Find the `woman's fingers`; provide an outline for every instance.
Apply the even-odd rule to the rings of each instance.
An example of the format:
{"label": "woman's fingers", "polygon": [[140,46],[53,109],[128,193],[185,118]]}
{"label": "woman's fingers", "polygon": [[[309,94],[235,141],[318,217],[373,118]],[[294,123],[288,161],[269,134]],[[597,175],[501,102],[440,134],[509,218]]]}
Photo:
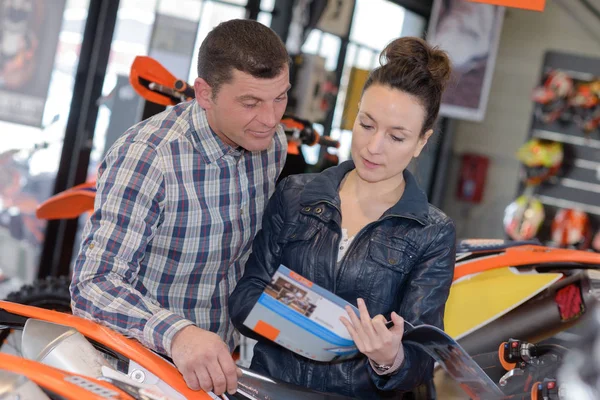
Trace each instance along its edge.
{"label": "woman's fingers", "polygon": [[372,319],[372,323],[375,332],[378,337],[384,342],[391,340],[392,334],[386,326],[386,318],[382,315],[378,315]]}
{"label": "woman's fingers", "polygon": [[363,329],[365,333],[369,338],[374,339],[376,336],[375,330],[373,326],[372,320],[366,307],[366,305],[363,299],[359,298],[357,301],[358,308],[360,313],[360,319]]}
{"label": "woman's fingers", "polygon": [[354,329],[357,333],[362,334],[363,332],[363,328],[360,320],[356,314],[350,307],[346,307],[347,312]]}
{"label": "woman's fingers", "polygon": [[395,312],[392,312],[391,317],[391,319],[394,324],[394,325],[390,330],[394,335],[398,335],[402,338],[404,331],[404,319]]}
{"label": "woman's fingers", "polygon": [[[353,325],[348,319],[344,317],[340,317],[341,322],[342,322],[347,329],[351,337],[355,343],[359,351],[363,352],[364,350],[364,344],[361,337],[356,330]],[[350,313],[354,313],[350,310],[350,311],[346,310]]]}

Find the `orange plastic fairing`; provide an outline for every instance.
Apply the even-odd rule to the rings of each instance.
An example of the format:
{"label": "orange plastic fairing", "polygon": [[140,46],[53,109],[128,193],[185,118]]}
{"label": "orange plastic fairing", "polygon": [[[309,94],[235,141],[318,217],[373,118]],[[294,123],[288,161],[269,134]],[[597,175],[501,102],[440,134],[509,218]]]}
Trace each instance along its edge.
{"label": "orange plastic fairing", "polygon": [[62,219],[68,219],[75,218],[84,213],[94,209],[94,201],[96,193],[95,188],[95,182],[86,182],[69,189],[49,198],[38,206],[36,212],[36,218],[47,220]]}
{"label": "orange plastic fairing", "polygon": [[69,377],[77,376],[114,393],[111,399],[118,400],[134,400],[134,398],[111,384],[89,377],[68,372],[45,365],[41,363],[5,353],[0,353],[0,369],[24,376],[28,378],[43,388],[66,399],[89,400],[104,400],[107,398],[84,388],[68,380]]}
{"label": "orange plastic fairing", "polygon": [[299,147],[297,143],[290,141],[288,141],[287,150],[287,154],[294,155],[299,155],[300,153]]}
{"label": "orange plastic fairing", "polygon": [[145,347],[135,340],[126,338],[120,334],[108,328],[85,319],[73,315],[5,301],[0,301],[0,308],[15,314],[72,327],[88,338],[108,347],[142,366],[165,382],[187,399],[194,400],[212,400],[210,395],[202,391],[194,391],[188,388],[182,376],[174,366]]}
{"label": "orange plastic fairing", "polygon": [[600,254],[584,251],[569,249],[563,249],[532,245],[525,245],[507,248],[504,253],[496,255],[492,257],[485,257],[471,261],[457,262],[454,273],[454,280],[473,274],[482,272],[493,269],[552,263],[579,263],[600,265]]}
{"label": "orange plastic fairing", "polygon": [[152,90],[148,87],[148,83],[152,82],[174,90],[175,85],[177,78],[173,75],[163,66],[159,62],[152,58],[147,56],[137,56],[133,61],[130,72],[130,83],[136,92],[145,99],[164,106],[175,105],[177,102],[170,97]]}
{"label": "orange plastic fairing", "polygon": [[531,392],[531,400],[539,400],[539,384],[540,386],[541,382],[535,382],[532,387]]}
{"label": "orange plastic fairing", "polygon": [[285,128],[293,129],[297,129],[301,130],[305,128],[304,124],[290,117],[286,117],[281,120],[281,122]]}

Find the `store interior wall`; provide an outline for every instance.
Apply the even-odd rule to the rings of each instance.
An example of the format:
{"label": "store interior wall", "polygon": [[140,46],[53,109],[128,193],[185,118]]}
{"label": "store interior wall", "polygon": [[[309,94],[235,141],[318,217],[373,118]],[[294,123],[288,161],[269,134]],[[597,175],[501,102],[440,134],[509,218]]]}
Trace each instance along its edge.
{"label": "store interior wall", "polygon": [[[507,9],[503,26],[500,45],[485,119],[480,123],[458,121],[454,133],[453,154],[450,162],[446,193],[442,208],[457,223],[457,234],[459,238],[504,238],[502,221],[505,208],[517,195],[520,168],[515,156],[516,151],[526,140],[534,106],[530,99],[532,90],[539,83],[544,53],[549,49],[600,57],[600,21],[589,13],[578,1],[572,0],[563,1],[549,0],[543,13],[514,9]],[[459,176],[461,157],[465,152],[489,157],[489,166],[482,201],[478,204],[472,204],[457,199],[456,192]],[[563,5],[568,3],[571,15]]]}

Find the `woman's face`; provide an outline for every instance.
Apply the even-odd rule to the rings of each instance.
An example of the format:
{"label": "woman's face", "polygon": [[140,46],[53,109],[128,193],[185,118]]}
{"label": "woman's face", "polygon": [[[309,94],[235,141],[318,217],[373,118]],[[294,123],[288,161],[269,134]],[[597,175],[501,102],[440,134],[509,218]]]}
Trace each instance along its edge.
{"label": "woman's face", "polygon": [[425,111],[423,107],[413,96],[396,89],[385,86],[374,84],[365,91],[361,100],[358,114],[354,124],[351,151],[352,158],[355,164],[358,175],[364,180],[374,183],[398,178],[413,158],[419,155],[431,134],[431,130],[420,136],[425,115]]}

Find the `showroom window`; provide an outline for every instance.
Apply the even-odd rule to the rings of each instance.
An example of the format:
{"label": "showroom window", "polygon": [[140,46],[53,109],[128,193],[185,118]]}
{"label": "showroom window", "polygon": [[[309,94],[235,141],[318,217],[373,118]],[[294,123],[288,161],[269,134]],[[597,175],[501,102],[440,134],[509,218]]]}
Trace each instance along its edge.
{"label": "showroom window", "polygon": [[[346,93],[350,77],[350,73],[353,67],[368,70],[378,65],[378,56],[381,50],[392,40],[401,36],[423,36],[426,21],[423,17],[387,0],[357,0],[353,16],[339,90],[334,112],[334,116],[329,135],[340,141],[341,147],[336,151],[341,162],[349,158],[351,131],[343,128],[341,122],[346,98]],[[335,70],[338,60],[342,38],[316,29],[310,33],[301,50],[309,54],[317,54],[326,58],[326,69]],[[304,154],[308,163],[312,164],[316,163],[321,149],[317,145],[303,149]],[[317,130],[322,133],[325,128],[321,125],[316,125]]]}
{"label": "showroom window", "polygon": [[[31,282],[35,277],[40,252],[45,236],[46,221],[37,219],[35,213],[37,205],[51,196],[59,165],[66,125],[71,104],[72,92],[89,4],[89,0],[68,0],[50,8],[44,8],[45,4],[40,2],[33,7],[27,19],[27,31],[13,33],[20,35],[21,43],[34,46],[29,48],[24,46],[11,60],[3,54],[3,66],[19,63],[20,56],[32,52],[32,64],[19,67],[18,74],[0,74],[0,130],[3,134],[0,143],[0,279],[14,278],[5,282],[0,290],[0,298],[4,297],[9,291],[24,282]],[[17,3],[4,2],[3,7],[17,7]],[[7,16],[23,14],[6,12]],[[36,15],[44,15],[38,20]]]}

